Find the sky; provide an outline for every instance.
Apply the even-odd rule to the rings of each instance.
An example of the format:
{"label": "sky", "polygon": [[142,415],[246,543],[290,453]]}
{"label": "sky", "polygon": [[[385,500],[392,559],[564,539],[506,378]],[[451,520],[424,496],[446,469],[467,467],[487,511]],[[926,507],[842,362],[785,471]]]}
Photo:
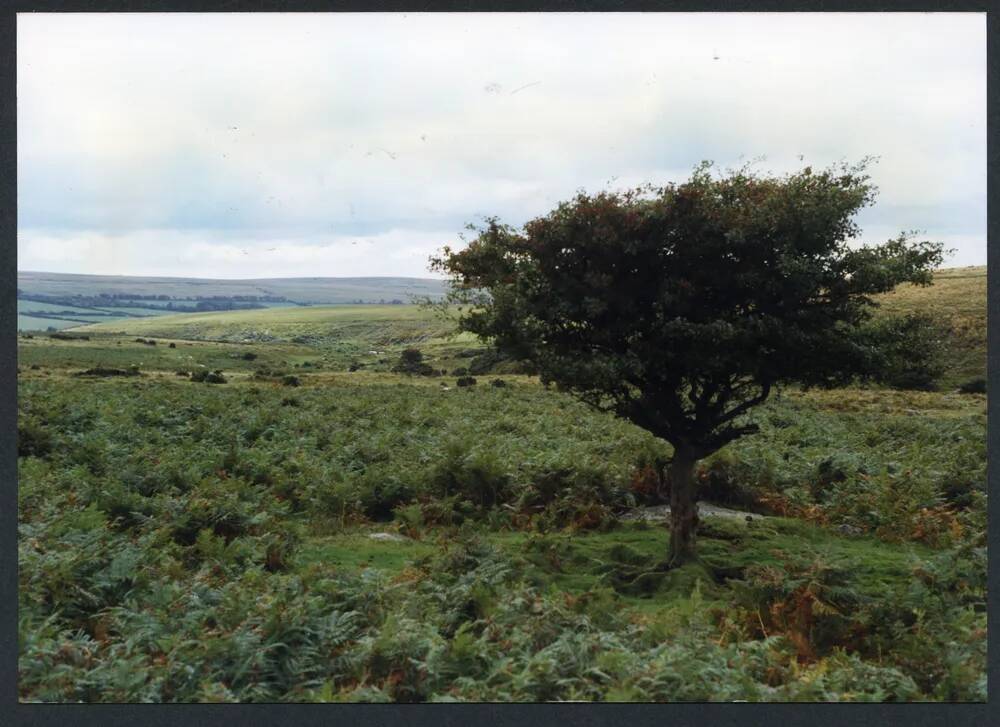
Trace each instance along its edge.
{"label": "sky", "polygon": [[444,245],[460,246],[464,227],[494,216],[517,227],[577,193],[683,181],[701,160],[713,160],[720,170],[753,160],[757,171],[778,173],[877,155],[871,174],[880,191],[875,205],[859,214],[863,242],[878,243],[912,229],[955,250],[946,266],[983,265],[986,261],[986,14],[635,13],[601,14],[33,14],[18,15],[18,269],[51,272],[228,278],[379,276],[429,277],[427,258]]}

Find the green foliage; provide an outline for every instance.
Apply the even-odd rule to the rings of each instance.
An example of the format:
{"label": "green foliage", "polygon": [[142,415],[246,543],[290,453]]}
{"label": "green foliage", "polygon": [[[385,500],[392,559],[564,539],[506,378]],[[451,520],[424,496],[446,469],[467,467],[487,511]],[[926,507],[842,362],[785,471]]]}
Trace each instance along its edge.
{"label": "green foliage", "polygon": [[959,388],[960,393],[967,394],[983,394],[987,393],[987,383],[985,378],[976,378],[963,383]]}
{"label": "green foliage", "polygon": [[930,270],[942,261],[942,245],[899,238],[879,246],[853,249],[846,243],[859,231],[852,219],[875,195],[862,165],[812,172],[811,168],[783,177],[757,176],[746,167],[716,178],[702,165],[685,184],[590,196],[582,193],[518,231],[492,220],[463,251],[444,250],[431,266],[452,276],[453,300],[473,305],[459,320],[460,327],[536,363],[544,381],[552,381],[596,406],[619,414],[700,458],[753,429],[738,422],[748,409],[766,399],[773,386],[786,381],[825,386],[882,373],[884,358],[863,329],[874,305],[871,297],[905,282],[931,283]]}
{"label": "green foliage", "polygon": [[17,449],[18,457],[45,457],[53,450],[53,441],[50,431],[41,423],[33,418],[24,417],[19,419],[17,433]]}
{"label": "green foliage", "polygon": [[219,384],[227,383],[227,381],[220,371],[209,371],[204,369],[195,371],[190,374],[190,380],[193,382]]}
{"label": "green foliage", "polygon": [[870,337],[870,344],[883,358],[877,378],[889,386],[899,389],[934,390],[946,367],[945,352],[945,342],[946,332],[939,321],[928,313],[910,313],[903,316],[880,316],[867,325],[864,334]]}
{"label": "green foliage", "polygon": [[137,376],[141,375],[137,366],[133,366],[126,369],[121,369],[101,367],[96,367],[85,370],[76,374],[78,376],[111,377],[118,376]]}
{"label": "green foliage", "polygon": [[401,353],[398,362],[392,369],[394,372],[412,375],[419,375],[428,376],[437,375],[438,371],[425,362],[423,354],[419,349],[413,348],[406,348]]}
{"label": "green foliage", "polygon": [[865,171],[867,160],[853,167],[843,164],[814,174],[810,168],[782,176],[761,176],[746,167],[715,177],[708,162],[697,168],[687,183],[588,196],[584,192],[517,230],[492,218],[463,251],[444,249],[431,268],[451,276],[450,301],[467,306],[458,318],[459,328],[493,345],[494,353],[531,361],[542,377],[601,411],[613,412],[674,445],[671,469],[671,561],[676,564],[695,557],[693,463],[758,428],[745,417],[781,384],[833,387],[853,381],[889,379],[899,386],[927,388],[942,370],[931,343],[938,340],[923,317],[881,322],[875,334],[866,327],[875,308],[874,295],[887,293],[903,283],[931,284],[931,272],[944,259],[941,243],[911,241],[904,235],[877,246],[853,248],[848,243],[860,233],[853,217],[874,199],[874,189]]}
{"label": "green foliage", "polygon": [[[502,389],[485,386],[451,393],[417,379],[288,389],[237,379],[227,387],[188,386],[173,376],[74,378],[57,376],[19,380],[19,694],[26,701],[275,701],[802,700],[981,700],[985,698],[985,413],[982,397],[891,391],[789,392],[758,410],[759,437],[741,440],[704,463],[705,492],[751,493],[754,508],[788,511],[813,520],[757,519],[751,524],[704,518],[699,535],[703,563],[657,573],[665,552],[663,528],[619,523],[637,470],[669,460],[670,447],[641,430],[527,381]],[[815,613],[810,628],[799,628],[794,607],[810,593],[840,612]],[[373,527],[413,538],[398,542],[369,539]],[[844,538],[836,529],[847,523],[862,533]]]}

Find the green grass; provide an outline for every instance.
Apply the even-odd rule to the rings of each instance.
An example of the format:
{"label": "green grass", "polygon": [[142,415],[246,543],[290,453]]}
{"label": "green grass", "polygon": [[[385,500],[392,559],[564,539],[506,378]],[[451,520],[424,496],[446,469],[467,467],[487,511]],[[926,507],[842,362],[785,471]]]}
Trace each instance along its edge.
{"label": "green grass", "polygon": [[368,370],[389,371],[404,347],[420,347],[433,367],[449,371],[468,362],[457,357],[460,352],[483,347],[469,334],[455,334],[453,324],[442,320],[430,311],[414,306],[345,306],[292,307],[212,313],[180,314],[155,318],[123,320],[81,327],[80,333],[114,333],[126,336],[149,336],[170,339],[240,343],[260,345],[300,343],[310,346],[330,364],[343,370],[353,363],[360,363]]}
{"label": "green grass", "polygon": [[[31,339],[19,339],[18,364],[24,376],[38,375],[29,368],[36,365],[49,372],[65,373],[99,366],[121,368],[137,365],[144,371],[172,376],[176,370],[220,369],[251,374],[260,367],[286,369],[304,361],[317,361],[322,359],[315,350],[301,345],[289,344],[254,346],[215,342],[201,342],[182,340],[158,339],[156,347],[137,342],[132,336],[119,336],[74,330],[72,334],[90,336],[89,340],[57,340],[40,334]],[[248,352],[258,357],[250,362],[242,357]],[[168,348],[172,341],[176,348]]]}
{"label": "green grass", "polygon": [[[841,566],[850,571],[852,588],[869,598],[879,599],[910,584],[912,569],[933,555],[933,550],[919,544],[888,544],[871,537],[844,538],[810,524],[786,518],[756,519],[752,524],[715,519],[704,521],[699,539],[701,561],[663,574],[649,592],[619,594],[622,607],[648,615],[666,616],[685,605],[697,581],[701,594],[719,604],[732,597],[730,582],[751,565],[781,566],[789,556],[806,557]],[[595,589],[612,587],[613,580],[608,577],[619,569],[616,552],[634,553],[651,570],[665,558],[668,530],[658,524],[623,524],[608,532],[551,533],[497,532],[485,536],[511,558],[526,558],[522,575],[543,591],[565,593],[578,596]],[[311,539],[303,545],[295,565],[303,572],[317,565],[334,572],[358,572],[368,569],[382,570],[391,579],[448,546],[449,533],[423,532],[420,540],[374,541],[363,531]]]}
{"label": "green grass", "polygon": [[[413,541],[401,542],[372,540],[365,531],[326,538],[314,539],[305,544],[297,555],[296,564],[298,568],[304,570],[317,565],[334,572],[344,571],[355,572],[371,568],[395,575],[418,559],[430,556],[439,551],[440,547],[432,542]],[[376,529],[372,532],[382,532]]]}

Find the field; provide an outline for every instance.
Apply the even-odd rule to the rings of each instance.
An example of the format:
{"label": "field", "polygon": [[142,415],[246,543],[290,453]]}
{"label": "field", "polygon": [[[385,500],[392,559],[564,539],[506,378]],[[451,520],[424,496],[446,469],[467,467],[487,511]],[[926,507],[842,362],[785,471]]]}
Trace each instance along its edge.
{"label": "field", "polygon": [[[985,373],[985,277],[980,270],[944,273],[932,288],[903,290],[886,300],[895,310],[929,310],[947,323],[953,354],[939,392],[896,391],[872,387],[825,391],[783,390],[754,414],[762,431],[728,446],[699,466],[701,499],[745,514],[703,517],[698,536],[701,561],[671,571],[659,568],[668,540],[664,522],[636,518],[654,512],[650,484],[670,448],[634,425],[603,415],[500,364],[460,388],[457,371],[485,363],[478,343],[449,336],[450,324],[415,306],[317,307],[182,315],[111,322],[75,329],[71,340],[39,335],[19,338],[19,695],[23,701],[933,701],[982,701],[986,698],[985,633],[986,395],[956,393],[957,384]],[[437,376],[406,376],[392,372],[401,349],[417,345]],[[218,369],[226,383],[193,380]]]}

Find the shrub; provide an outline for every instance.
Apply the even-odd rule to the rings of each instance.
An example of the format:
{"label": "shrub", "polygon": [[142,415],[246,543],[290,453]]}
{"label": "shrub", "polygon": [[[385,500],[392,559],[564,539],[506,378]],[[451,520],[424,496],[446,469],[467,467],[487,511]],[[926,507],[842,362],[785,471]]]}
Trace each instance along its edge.
{"label": "shrub", "polygon": [[290,375],[285,375],[282,379],[282,384],[286,386],[297,387],[301,385],[301,382],[298,376],[288,374]]}
{"label": "shrub", "polygon": [[497,388],[502,388],[507,386],[507,382],[502,379],[493,379],[491,382],[491,386]]}
{"label": "shrub", "polygon": [[945,370],[945,349],[946,331],[939,321],[929,314],[913,313],[876,319],[869,324],[866,332],[878,345],[883,359],[881,380],[892,388],[930,391],[936,388],[938,380]]}
{"label": "shrub", "polygon": [[357,482],[361,507],[365,516],[376,521],[387,521],[391,519],[396,508],[413,500],[415,492],[412,486],[391,475],[387,475],[369,469]]}
{"label": "shrub", "polygon": [[168,345],[168,348],[176,349],[176,343],[172,342],[171,341]]}
{"label": "shrub", "polygon": [[737,603],[744,608],[748,628],[757,631],[760,637],[780,632],[792,641],[801,659],[814,660],[818,655],[830,653],[834,648],[852,645],[864,630],[863,608],[870,600],[850,588],[850,568],[816,559],[793,557],[784,561],[781,566],[754,564],[746,568],[743,581],[732,581],[736,589]]}
{"label": "shrub", "polygon": [[141,376],[140,372],[137,367],[133,366],[126,369],[109,368],[101,367],[96,367],[80,372],[73,374],[76,376],[90,376],[103,377],[126,376]]}
{"label": "shrub", "polygon": [[445,498],[458,495],[460,499],[467,499],[479,508],[488,508],[508,499],[511,479],[501,459],[492,451],[470,450],[468,443],[459,440],[447,443],[440,459],[430,475],[429,482],[434,493]]}
{"label": "shrub", "polygon": [[959,392],[965,394],[987,394],[987,382],[985,378],[975,378],[960,385]]}
{"label": "shrub", "polygon": [[258,357],[256,353],[250,352],[244,352],[241,357],[243,360],[250,361],[256,360]]}
{"label": "shrub", "polygon": [[90,340],[89,335],[69,334],[56,331],[50,334],[50,338],[58,340]]}
{"label": "shrub", "polygon": [[220,371],[215,371],[211,372],[204,370],[193,371],[190,377],[191,382],[199,382],[219,384],[225,384],[227,381]]}
{"label": "shrub", "polygon": [[24,457],[32,456],[37,457],[44,457],[51,453],[53,446],[52,436],[48,429],[33,419],[25,419],[18,422],[17,433],[17,457]]}
{"label": "shrub", "polygon": [[464,367],[457,367],[450,373],[454,376],[461,377],[467,376],[469,372],[468,373],[468,368]]}
{"label": "shrub", "polygon": [[392,368],[393,372],[402,373],[410,375],[421,375],[426,376],[437,375],[437,370],[425,362],[421,350],[414,348],[407,348],[402,351],[396,365]]}
{"label": "shrub", "polygon": [[477,380],[471,376],[465,376],[459,377],[456,381],[456,386],[462,387],[473,386],[477,384]]}

